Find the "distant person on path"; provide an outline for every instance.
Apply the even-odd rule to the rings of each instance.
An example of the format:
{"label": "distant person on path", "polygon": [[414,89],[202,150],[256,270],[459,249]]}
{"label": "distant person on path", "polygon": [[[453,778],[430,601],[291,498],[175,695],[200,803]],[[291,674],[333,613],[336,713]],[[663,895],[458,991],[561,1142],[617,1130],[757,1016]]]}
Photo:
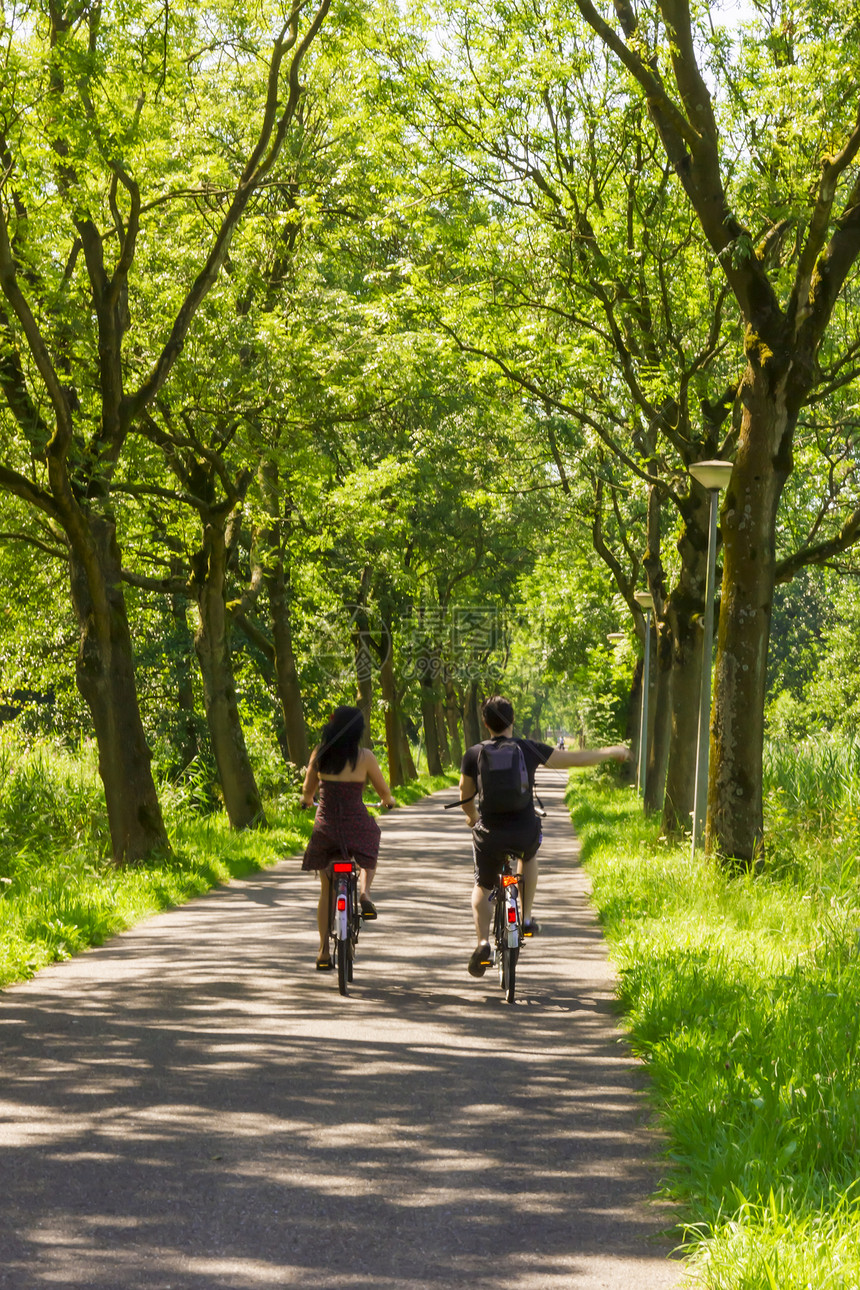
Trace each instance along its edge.
{"label": "distant person on path", "polygon": [[319,804],[311,837],[303,857],[302,870],[319,872],[320,881],[318,920],[320,947],[315,966],[321,971],[332,970],[329,936],[331,864],[337,859],[354,857],[360,869],[360,902],[363,917],[368,920],[377,918],[377,912],[368,895],[376,868],[381,830],[363,803],[363,791],[368,780],[388,810],[397,804],[372,752],[360,746],[365,724],[363,713],[357,707],[341,706],[336,709],[323,729],[319,745],[313,751],[302,788],[301,805],[311,809],[318,789]]}
{"label": "distant person on path", "polygon": [[[483,701],[481,717],[492,738],[467,749],[461,762],[460,804],[472,829],[475,875],[472,903],[477,943],[467,966],[471,976],[482,977],[493,959],[489,943],[490,898],[507,853],[514,852],[523,854],[517,870],[522,874],[523,931],[526,936],[538,934],[541,925],[531,916],[538,876],[537,854],[541,841],[541,826],[532,801],[536,769],[543,764],[552,769],[592,766],[608,760],[627,761],[630,751],[622,745],[598,749],[563,750],[538,741],[513,738],[514,709],[508,700],[498,695]],[[527,781],[520,790],[516,785],[510,793],[508,810],[500,799],[492,781],[501,781],[508,772],[497,772],[493,765],[493,750],[509,750],[514,766],[518,761]],[[496,756],[499,765],[506,759]]]}

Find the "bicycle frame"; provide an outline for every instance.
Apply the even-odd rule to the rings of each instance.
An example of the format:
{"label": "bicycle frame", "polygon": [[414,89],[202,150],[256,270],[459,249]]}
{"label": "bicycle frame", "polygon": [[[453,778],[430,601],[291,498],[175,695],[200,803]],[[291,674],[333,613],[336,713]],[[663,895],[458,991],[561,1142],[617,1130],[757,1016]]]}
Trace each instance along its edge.
{"label": "bicycle frame", "polygon": [[520,941],[519,880],[519,875],[502,874],[500,878],[500,885],[504,894],[504,933],[506,944],[512,948],[518,948]]}
{"label": "bicycle frame", "polygon": [[494,893],[495,909],[493,934],[495,950],[495,962],[499,969],[500,984],[508,1003],[513,1003],[515,994],[516,968],[522,936],[522,924],[519,888],[521,876],[511,872],[511,860],[518,857],[509,855],[505,859]]}

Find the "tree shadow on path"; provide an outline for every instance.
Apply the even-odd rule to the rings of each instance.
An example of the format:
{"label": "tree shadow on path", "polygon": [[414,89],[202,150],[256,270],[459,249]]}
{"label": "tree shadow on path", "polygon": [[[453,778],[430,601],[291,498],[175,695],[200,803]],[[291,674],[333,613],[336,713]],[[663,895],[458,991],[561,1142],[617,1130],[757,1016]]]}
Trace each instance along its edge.
{"label": "tree shadow on path", "polygon": [[571,835],[557,780],[546,835],[540,896],[548,928],[524,948],[518,1006],[505,1006],[496,979],[469,979],[471,854],[463,824],[424,802],[385,820],[377,923],[362,932],[354,990],[341,999],[331,976],[313,972],[315,884],[292,861],[151,920],[103,947],[8,991],[0,1001],[3,1208],[0,1217],[0,1286],[23,1290],[49,1286],[194,1290],[267,1286],[488,1290],[501,1282],[517,1290],[676,1285],[681,1272],[657,1234],[668,1218],[646,1200],[658,1180],[639,1071],[618,1035],[600,935],[573,877]]}

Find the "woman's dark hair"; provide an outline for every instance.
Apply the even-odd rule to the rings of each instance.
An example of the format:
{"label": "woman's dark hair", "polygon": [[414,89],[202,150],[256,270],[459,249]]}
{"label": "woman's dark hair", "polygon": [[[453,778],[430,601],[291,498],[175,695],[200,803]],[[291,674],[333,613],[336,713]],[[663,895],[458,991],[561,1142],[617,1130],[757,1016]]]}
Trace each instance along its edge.
{"label": "woman's dark hair", "polygon": [[482,706],[482,715],[485,725],[495,734],[501,733],[514,722],[514,712],[512,704],[502,696],[497,695],[484,700]]}
{"label": "woman's dark hair", "polygon": [[325,774],[335,775],[343,771],[348,761],[353,769],[356,767],[365,723],[362,711],[358,708],[350,706],[339,706],[332,714],[322,731],[316,759],[317,770]]}

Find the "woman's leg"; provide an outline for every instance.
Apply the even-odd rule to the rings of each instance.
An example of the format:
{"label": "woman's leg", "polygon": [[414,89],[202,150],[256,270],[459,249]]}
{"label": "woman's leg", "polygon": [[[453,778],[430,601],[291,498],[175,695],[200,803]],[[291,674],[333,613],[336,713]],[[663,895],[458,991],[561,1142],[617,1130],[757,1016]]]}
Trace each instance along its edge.
{"label": "woman's leg", "polygon": [[359,894],[362,916],[365,920],[374,920],[377,916],[377,911],[368,894],[376,868],[369,869],[360,865],[359,874]]}
{"label": "woman's leg", "polygon": [[319,957],[325,956],[329,951],[329,940],[331,912],[330,907],[330,895],[331,883],[329,873],[325,870],[319,870],[320,884],[320,893],[318,905],[318,927],[320,939]]}
{"label": "woman's leg", "polygon": [[359,872],[359,890],[360,896],[368,896],[375,872],[375,868],[371,869],[360,867]]}

